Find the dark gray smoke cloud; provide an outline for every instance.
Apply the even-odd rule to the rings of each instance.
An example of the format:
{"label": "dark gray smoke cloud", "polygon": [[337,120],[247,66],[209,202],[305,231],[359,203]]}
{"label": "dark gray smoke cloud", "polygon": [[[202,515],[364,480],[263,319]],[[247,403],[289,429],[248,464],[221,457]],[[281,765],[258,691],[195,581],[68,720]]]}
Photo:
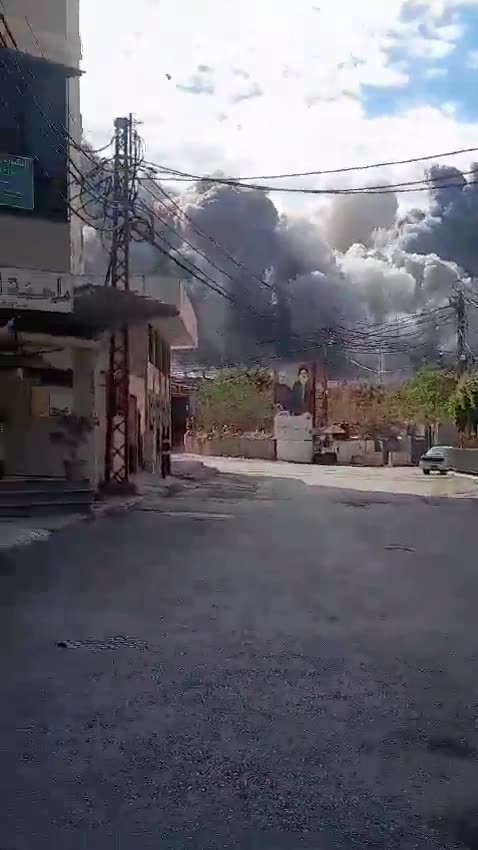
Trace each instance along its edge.
{"label": "dark gray smoke cloud", "polygon": [[[399,247],[406,252],[424,255],[434,254],[445,260],[454,262],[470,275],[478,275],[477,229],[478,225],[478,190],[477,177],[472,174],[467,180],[461,171],[451,166],[435,166],[430,169],[429,176],[431,187],[431,207],[424,215],[422,211],[415,211],[398,223],[396,235]],[[478,164],[473,163],[470,168],[471,172],[478,172]]]}
{"label": "dark gray smoke cloud", "polygon": [[346,252],[353,244],[360,244],[371,248],[374,244],[374,234],[377,229],[391,229],[395,222],[398,209],[398,202],[395,194],[378,194],[360,195],[361,194],[337,196],[331,205],[326,220],[326,234],[330,246],[341,252]]}
{"label": "dark gray smoke cloud", "polygon": [[[272,356],[299,356],[317,343],[325,328],[352,327],[358,322],[396,322],[417,312],[446,304],[463,272],[478,274],[478,188],[454,167],[436,166],[429,170],[430,198],[424,198],[424,207],[400,214],[395,194],[336,197],[315,216],[280,215],[272,199],[260,191],[204,183],[175,198],[183,213],[163,199],[156,203],[144,189],[139,204],[156,205],[155,237],[169,252],[173,246],[182,258],[221,287],[229,297],[225,298],[177,268],[153,247],[144,243],[132,247],[132,268],[135,272],[176,274],[186,279],[198,316],[201,343],[197,358],[205,363],[235,363]],[[87,271],[103,270],[107,264],[107,246],[101,246],[98,234],[88,234],[86,255]],[[436,354],[439,347],[451,346],[451,327],[420,329],[416,332],[430,337],[429,357]]]}
{"label": "dark gray smoke cloud", "polygon": [[[220,362],[235,362],[256,352],[258,343],[271,351],[277,334],[275,312],[272,301],[273,291],[267,284],[267,278],[277,255],[277,230],[279,215],[272,201],[262,192],[220,185],[202,186],[200,190],[187,193],[180,202],[186,217],[178,216],[177,224],[181,229],[184,241],[183,251],[208,277],[213,279],[229,296],[229,301],[192,277],[189,284],[192,297],[197,307],[202,337],[212,358]],[[223,320],[216,323],[217,315],[222,314]]]}

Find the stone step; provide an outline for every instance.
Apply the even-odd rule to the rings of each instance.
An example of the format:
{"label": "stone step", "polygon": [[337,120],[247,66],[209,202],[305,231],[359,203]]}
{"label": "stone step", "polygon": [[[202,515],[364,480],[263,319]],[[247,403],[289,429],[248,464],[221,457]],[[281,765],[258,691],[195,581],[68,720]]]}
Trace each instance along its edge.
{"label": "stone step", "polygon": [[0,480],[0,517],[33,516],[38,514],[57,513],[76,511],[89,511],[94,501],[94,494],[88,482],[72,482],[61,479],[33,478],[12,478]]}
{"label": "stone step", "polygon": [[49,491],[29,490],[9,492],[0,491],[0,506],[5,505],[19,505],[43,503],[61,504],[82,503],[90,503],[93,499],[95,494],[90,490],[73,490]]}
{"label": "stone step", "polygon": [[33,504],[20,504],[0,505],[0,519],[18,518],[31,517],[35,518],[61,514],[89,514],[93,510],[92,502],[74,502],[64,503],[48,501],[43,502],[39,501]]}
{"label": "stone step", "polygon": [[5,477],[0,480],[0,492],[35,491],[39,491],[43,492],[52,491],[56,492],[61,490],[63,492],[73,491],[77,492],[90,490],[90,485],[88,481],[71,481],[61,478],[23,477],[11,476],[13,477]]}

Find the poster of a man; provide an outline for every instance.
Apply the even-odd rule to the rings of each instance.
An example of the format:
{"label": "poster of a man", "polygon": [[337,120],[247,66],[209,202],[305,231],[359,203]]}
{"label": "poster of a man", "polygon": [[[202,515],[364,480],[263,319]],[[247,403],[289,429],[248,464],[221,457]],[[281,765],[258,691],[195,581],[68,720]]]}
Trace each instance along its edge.
{"label": "poster of a man", "polygon": [[306,366],[302,366],[298,369],[297,378],[292,387],[291,412],[295,415],[300,415],[304,413],[313,413],[313,384],[309,368]]}
{"label": "poster of a man", "polygon": [[274,405],[277,412],[287,412],[291,415],[298,416],[307,413],[314,415],[314,384],[313,369],[308,365],[287,364],[282,366],[275,372],[274,388]]}
{"label": "poster of a man", "polygon": [[284,370],[279,370],[274,386],[274,405],[277,409],[290,412],[292,400],[292,390],[288,383],[287,374]]}

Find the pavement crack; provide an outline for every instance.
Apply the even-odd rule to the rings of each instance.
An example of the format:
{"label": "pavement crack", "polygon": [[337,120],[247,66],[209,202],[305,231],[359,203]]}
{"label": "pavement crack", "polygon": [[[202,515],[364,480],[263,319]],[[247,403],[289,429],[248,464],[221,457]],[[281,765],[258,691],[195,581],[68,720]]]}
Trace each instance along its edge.
{"label": "pavement crack", "polygon": [[57,647],[65,649],[85,649],[93,651],[102,651],[124,649],[128,649],[145,650],[149,648],[146,641],[138,638],[123,636],[115,636],[110,638],[100,639],[62,640],[57,642]]}

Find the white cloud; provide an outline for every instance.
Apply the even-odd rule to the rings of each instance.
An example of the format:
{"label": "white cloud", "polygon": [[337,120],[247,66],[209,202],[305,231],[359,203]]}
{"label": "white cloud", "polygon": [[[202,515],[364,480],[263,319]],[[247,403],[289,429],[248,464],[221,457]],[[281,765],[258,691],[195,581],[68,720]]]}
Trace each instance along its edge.
{"label": "white cloud", "polygon": [[[439,109],[425,105],[387,116],[367,117],[362,100],[362,85],[401,88],[409,83],[407,56],[439,59],[451,51],[462,32],[457,20],[441,21],[444,10],[451,14],[465,3],[454,0],[431,0],[427,3],[402,0],[363,0],[358,4],[345,0],[322,0],[316,12],[309,0],[205,0],[136,0],[133,20],[127,0],[102,0],[100,15],[97,0],[82,0],[82,31],[85,75],[82,84],[82,107],[85,129],[97,143],[111,135],[114,116],[132,111],[143,123],[141,130],[147,144],[148,157],[182,169],[203,172],[221,168],[230,173],[266,173],[336,167],[370,161],[407,157],[478,144],[478,124],[461,125],[449,108]],[[416,169],[386,171],[386,179],[393,182],[416,174]],[[403,19],[404,6],[415,11],[416,17]],[[358,181],[357,175],[347,175],[347,182]]]}
{"label": "white cloud", "polygon": [[439,38],[429,38],[418,35],[411,38],[408,43],[408,51],[411,56],[426,59],[442,59],[449,55],[454,48],[454,42]]}

